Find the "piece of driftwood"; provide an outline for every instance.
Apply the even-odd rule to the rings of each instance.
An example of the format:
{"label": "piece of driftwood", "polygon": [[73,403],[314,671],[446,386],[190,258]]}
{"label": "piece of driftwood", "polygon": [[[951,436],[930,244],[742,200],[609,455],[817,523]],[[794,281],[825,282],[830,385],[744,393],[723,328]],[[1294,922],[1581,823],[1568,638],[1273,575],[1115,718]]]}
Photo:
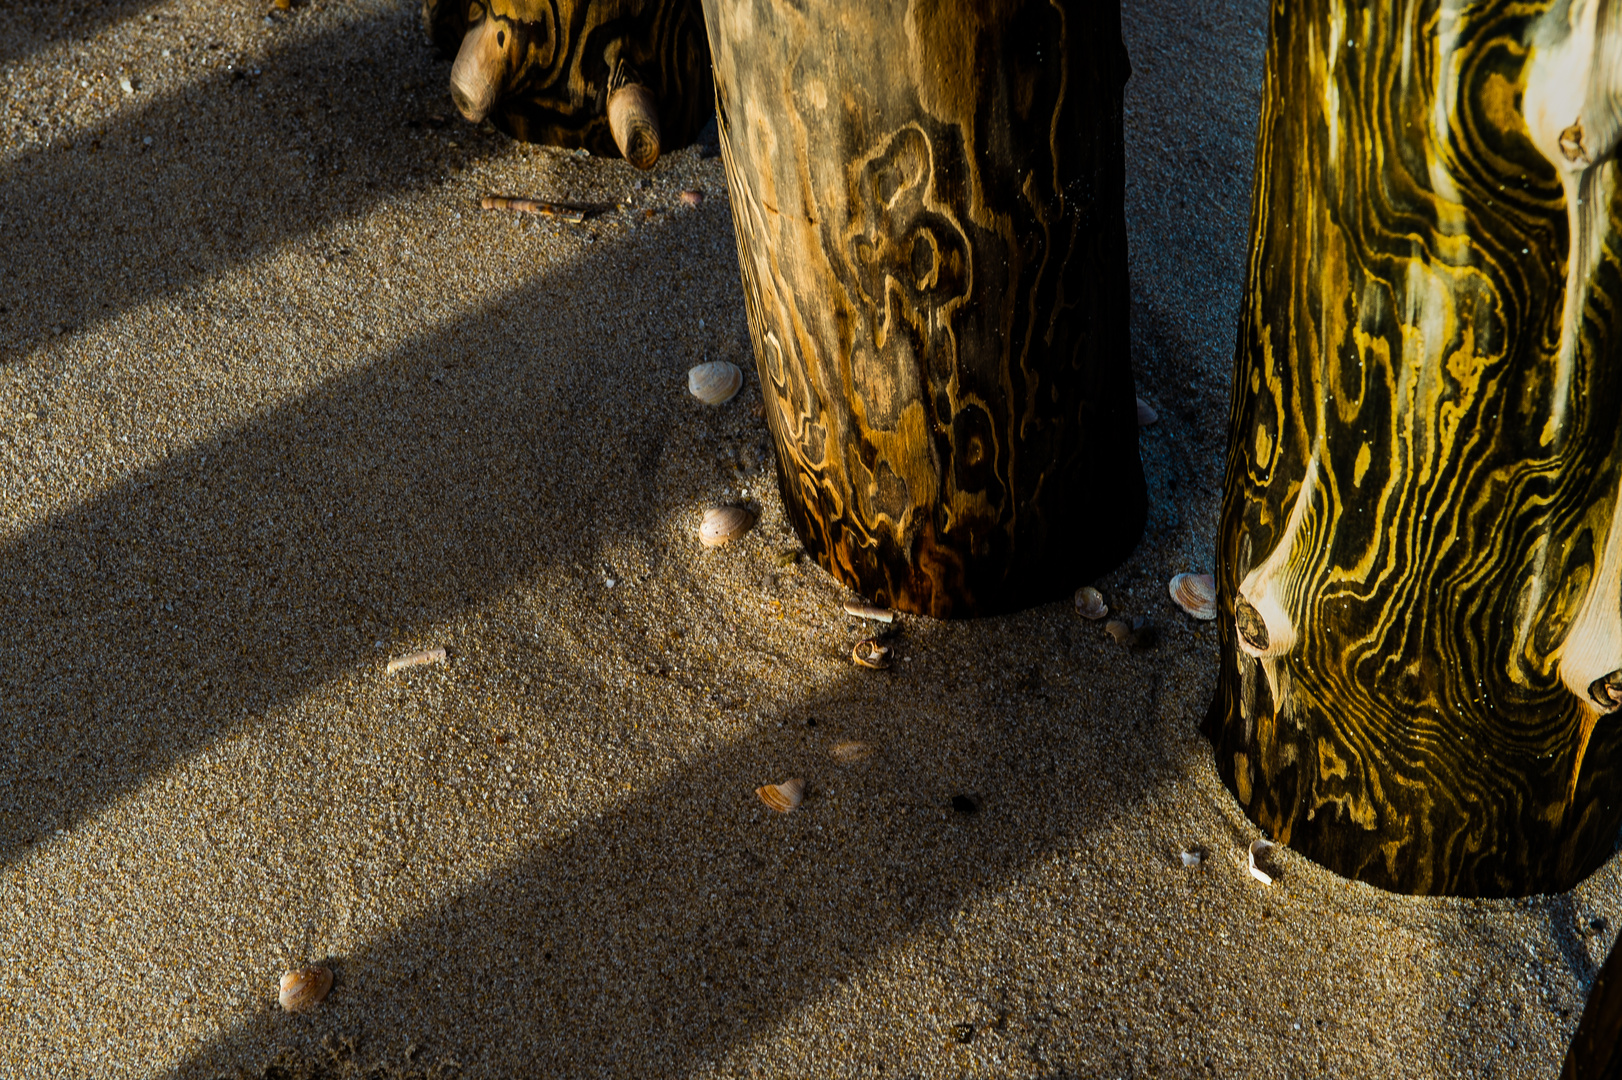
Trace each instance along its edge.
{"label": "piece of driftwood", "polygon": [[662,152],[691,143],[711,117],[713,102],[709,54],[698,0],[423,0],[423,25],[444,54],[455,57],[451,75],[451,94],[463,116],[475,123],[486,119],[515,139],[624,157],[639,168],[650,168]]}
{"label": "piece of driftwood", "polygon": [[1591,989],[1565,1060],[1559,1080],[1622,1080],[1622,949],[1614,944]]}
{"label": "piece of driftwood", "polygon": [[1129,352],[1121,94],[1129,72],[1116,3],[830,1],[799,8],[756,0],[706,0],[705,12],[715,64],[720,139],[731,195],[749,321],[785,506],[807,550],[845,585],[882,606],[943,617],[989,614],[1064,597],[1129,554],[1140,536],[1146,507]]}
{"label": "piece of driftwood", "polygon": [[1622,283],[1615,176],[1621,8],[1598,0],[1446,6],[1299,0],[1272,9],[1218,556],[1221,661],[1218,693],[1206,723],[1220,774],[1258,825],[1333,871],[1402,893],[1501,896],[1567,889],[1609,857],[1622,822],[1622,497]]}

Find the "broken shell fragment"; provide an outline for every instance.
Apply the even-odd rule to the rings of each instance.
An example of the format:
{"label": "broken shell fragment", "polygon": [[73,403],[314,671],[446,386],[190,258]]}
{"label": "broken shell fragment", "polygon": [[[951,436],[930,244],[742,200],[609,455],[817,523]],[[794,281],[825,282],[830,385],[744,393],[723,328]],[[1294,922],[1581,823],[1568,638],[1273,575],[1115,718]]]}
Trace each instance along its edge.
{"label": "broken shell fragment", "polygon": [[689,390],[692,395],[708,405],[720,405],[734,397],[742,385],[743,378],[741,370],[729,361],[720,360],[703,363],[691,368],[688,373]]}
{"label": "broken shell fragment", "polygon": [[694,208],[700,207],[705,197],[702,190],[694,189],[687,189],[680,192],[680,200],[684,205]]}
{"label": "broken shell fragment", "polygon": [[1108,614],[1109,609],[1100,592],[1091,586],[1082,586],[1075,594],[1074,601],[1076,609],[1081,616],[1090,620],[1097,620]]}
{"label": "broken shell fragment", "polygon": [[845,741],[833,745],[829,751],[831,756],[840,764],[852,764],[860,762],[872,756],[873,748],[870,744],[860,741]]}
{"label": "broken shell fragment", "polygon": [[280,979],[279,1002],[284,1010],[297,1013],[306,1012],[313,1008],[327,996],[333,985],[333,973],[328,969],[318,966],[312,966],[288,971]]}
{"label": "broken shell fragment", "polygon": [[786,814],[798,807],[803,801],[805,783],[803,779],[793,778],[778,784],[765,785],[757,788],[755,793],[769,808]]}
{"label": "broken shell fragment", "polygon": [[1180,573],[1171,578],[1168,587],[1170,596],[1184,612],[1197,619],[1204,620],[1214,620],[1217,614],[1215,585],[1213,575]]}
{"label": "broken shell fragment", "polygon": [[1264,839],[1255,840],[1249,847],[1248,868],[1250,875],[1263,884],[1270,885],[1274,883],[1275,877],[1258,865],[1258,855],[1265,857],[1267,852],[1278,845]]}
{"label": "broken shell fragment", "polygon": [[1139,396],[1136,400],[1138,426],[1142,427],[1152,425],[1158,421],[1158,412]]}
{"label": "broken shell fragment", "polygon": [[852,659],[859,665],[870,669],[881,670],[889,667],[893,658],[891,647],[882,643],[875,639],[870,638],[858,642],[852,650]]}
{"label": "broken shell fragment", "polygon": [[894,613],[890,609],[866,604],[859,601],[846,601],[842,607],[847,614],[857,617],[890,624],[894,619]]}
{"label": "broken shell fragment", "polygon": [[1204,856],[1202,851],[1196,849],[1192,850],[1185,850],[1180,852],[1180,859],[1183,867],[1192,869],[1200,867],[1203,861]]}
{"label": "broken shell fragment", "polygon": [[1113,618],[1106,623],[1104,629],[1118,644],[1129,645],[1133,637],[1132,628],[1127,622]]}
{"label": "broken shell fragment", "polygon": [[404,668],[423,665],[443,661],[446,657],[446,649],[441,647],[414,652],[389,660],[386,666],[386,673],[391,674]]}
{"label": "broken shell fragment", "polygon": [[746,534],[754,524],[755,516],[749,509],[735,506],[723,506],[705,510],[698,535],[703,546],[718,547]]}

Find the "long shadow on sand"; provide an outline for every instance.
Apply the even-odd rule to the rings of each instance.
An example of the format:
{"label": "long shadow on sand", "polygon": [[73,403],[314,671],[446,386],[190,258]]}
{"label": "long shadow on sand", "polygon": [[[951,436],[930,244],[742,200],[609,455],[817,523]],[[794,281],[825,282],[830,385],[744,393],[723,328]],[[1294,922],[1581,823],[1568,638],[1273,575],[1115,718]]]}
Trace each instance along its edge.
{"label": "long shadow on sand", "polygon": [[[682,1076],[775,1031],[794,1012],[862,976],[890,947],[922,935],[944,944],[958,933],[952,918],[978,895],[1014,884],[1045,856],[1065,851],[1079,874],[1100,874],[1099,863],[1077,853],[1103,825],[1135,814],[1171,774],[1150,663],[1124,673],[1117,658],[1061,618],[1026,627],[1032,653],[1065,658],[1047,669],[1131,686],[1129,714],[1097,715],[1068,685],[1045,688],[1026,671],[998,686],[943,688],[953,652],[1000,636],[985,625],[958,627],[937,641],[920,680],[850,675],[835,687],[767,714],[753,733],[652,781],[607,812],[554,839],[538,841],[533,854],[351,955],[330,958],[340,987],[315,1016],[293,1018],[271,1007],[170,1075],[206,1078],[265,1066],[259,1047],[280,1042],[292,1064],[320,1061],[322,1040],[359,1036],[359,1061],[396,1057],[409,1043],[423,1047],[422,1062],[458,1060],[469,1075],[613,1076],[641,1062],[661,1076]],[[1037,1031],[1015,1050],[1023,1065],[1062,1073],[1096,1063],[1073,1060],[1075,1049],[1043,1041],[1039,1018],[1076,1009],[1073,992],[1053,984],[1031,1008]],[[806,804],[790,815],[773,814],[749,793],[756,782],[791,774],[813,780]],[[953,1016],[917,1017],[908,1038],[951,1046]],[[878,754],[864,763],[840,767],[828,757],[829,743],[867,740]],[[853,1069],[865,1042],[863,1017],[849,1020]],[[977,813],[954,811],[951,796],[970,791],[984,800]],[[963,998],[996,993],[994,976],[963,989]],[[980,749],[995,730],[1001,757]]]}
{"label": "long shadow on sand", "polygon": [[157,4],[155,0],[12,0],[0,24],[0,64],[8,63],[41,51],[69,38],[83,39],[102,32],[110,24],[136,17]]}
{"label": "long shadow on sand", "polygon": [[[305,395],[163,461],[0,547],[0,624],[7,661],[0,678],[0,859],[9,864],[37,838],[73,823],[140,784],[144,777],[344,669],[377,659],[376,641],[390,642],[562,562],[588,559],[603,536],[632,535],[648,526],[651,472],[677,408],[686,356],[672,354],[669,328],[649,319],[620,343],[639,362],[630,369],[603,359],[592,304],[628,305],[659,284],[714,306],[725,299],[636,271],[643,247],[673,240],[645,229],[623,245],[600,244],[594,257],[603,286],[578,299],[561,283],[542,276]],[[730,237],[725,216],[699,214],[669,227],[678,243],[707,249]],[[557,507],[596,505],[585,532]],[[628,423],[619,393],[649,404]]]}
{"label": "long shadow on sand", "polygon": [[[78,135],[72,143],[14,155],[0,164],[0,218],[7,240],[0,248],[0,361],[25,354],[59,328],[81,329],[157,296],[170,295],[340,220],[358,217],[379,202],[458,168],[467,152],[428,135],[442,113],[453,113],[444,87],[448,66],[423,42],[413,5],[403,4],[353,20],[309,43],[294,38],[228,73],[220,67]],[[456,135],[475,152],[498,143],[467,128]]]}

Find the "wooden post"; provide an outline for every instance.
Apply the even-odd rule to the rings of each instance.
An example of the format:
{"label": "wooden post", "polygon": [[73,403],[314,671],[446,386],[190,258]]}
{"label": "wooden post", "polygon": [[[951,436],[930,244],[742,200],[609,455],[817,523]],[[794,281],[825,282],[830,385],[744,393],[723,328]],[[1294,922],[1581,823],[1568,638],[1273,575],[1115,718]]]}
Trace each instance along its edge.
{"label": "wooden post", "polygon": [[1622,948],[1615,944],[1592,986],[1560,1075],[1560,1080],[1622,1080]]}
{"label": "wooden post", "polygon": [[423,0],[423,23],[442,52],[456,57],[451,76],[452,96],[463,115],[475,124],[487,118],[500,130],[517,139],[625,157],[639,168],[651,168],[661,151],[690,143],[710,119],[712,103],[709,57],[698,0]]}
{"label": "wooden post", "polygon": [[1281,841],[1338,873],[1404,893],[1506,896],[1569,888],[1611,854],[1622,822],[1622,497],[1622,278],[1616,190],[1618,15],[1605,0],[1436,6],[1414,1],[1274,0],[1253,200],[1251,255],[1238,344],[1227,473],[1218,541],[1221,682],[1206,724],[1220,773],[1254,820]]}
{"label": "wooden post", "polygon": [[748,315],[785,504],[805,547],[842,582],[874,601],[939,617],[990,614],[1061,597],[1126,557],[1140,536],[1145,510],[1129,355],[1121,93],[1128,72],[1116,3],[836,0],[797,8],[767,0],[706,0],[705,13],[714,60],[721,144],[730,188]]}

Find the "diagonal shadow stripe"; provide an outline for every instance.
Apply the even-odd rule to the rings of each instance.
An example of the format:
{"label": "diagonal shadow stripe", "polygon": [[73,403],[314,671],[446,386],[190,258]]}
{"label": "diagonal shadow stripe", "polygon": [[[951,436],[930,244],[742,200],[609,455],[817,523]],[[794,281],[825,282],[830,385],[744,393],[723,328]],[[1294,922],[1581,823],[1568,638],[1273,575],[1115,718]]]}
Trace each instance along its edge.
{"label": "diagonal shadow stripe", "polygon": [[[670,773],[602,815],[539,847],[533,857],[490,876],[352,955],[332,958],[340,987],[313,1017],[289,1017],[270,1007],[167,1075],[176,1078],[212,1077],[265,1068],[275,1053],[304,1064],[321,1060],[324,1041],[358,1036],[363,1060],[391,1056],[409,1043],[424,1047],[423,1061],[456,1060],[466,1076],[624,1075],[635,1063],[665,1077],[688,1074],[762,1037],[821,994],[856,985],[890,948],[921,934],[946,942],[955,932],[952,918],[978,895],[1015,885],[1041,860],[1062,852],[1076,874],[1107,879],[1106,858],[1081,850],[1100,827],[1134,816],[1172,774],[1167,758],[1173,725],[1155,723],[1159,682],[1147,657],[1123,673],[1119,654],[1102,650],[1061,617],[1026,616],[1022,628],[1055,684],[1046,689],[968,686],[942,696],[955,652],[1000,636],[982,623],[948,628],[900,681],[846,676],[836,685],[767,714],[755,733]],[[790,816],[769,812],[749,792],[763,777],[813,777],[807,803]],[[1131,686],[1129,715],[1098,716],[1067,685],[1104,676]],[[827,757],[829,742],[868,739],[880,753],[867,763],[841,768]],[[950,795],[967,790],[984,794],[984,809],[973,816],[952,811]],[[950,1043],[950,1019],[919,1020],[917,1039]],[[1064,1049],[1025,1048],[1036,1063],[1065,1072]],[[659,706],[652,698],[627,707],[648,716]]]}
{"label": "diagonal shadow stripe", "polygon": [[69,3],[22,0],[7,4],[0,18],[0,64],[13,62],[46,49],[68,38],[81,39],[98,34],[111,25],[137,16],[156,4],[158,0],[80,0]]}
{"label": "diagonal shadow stripe", "polygon": [[[78,135],[74,141],[0,161],[0,361],[24,355],[57,327],[87,328],[116,312],[177,291],[332,223],[354,217],[403,189],[434,181],[459,168],[467,151],[449,147],[421,123],[450,109],[445,90],[447,67],[422,40],[411,6],[403,4],[348,21],[332,32],[277,45],[233,74],[219,68]],[[477,153],[501,145],[496,138],[458,129],[456,138]]]}
{"label": "diagonal shadow stripe", "polygon": [[[651,474],[677,408],[693,408],[678,390],[688,360],[678,332],[656,319],[637,320],[621,333],[624,351],[641,359],[629,369],[594,346],[606,330],[599,312],[634,310],[661,293],[713,308],[735,302],[734,283],[719,277],[707,289],[657,278],[638,264],[676,239],[690,250],[730,251],[729,221],[714,213],[596,246],[600,285],[585,296],[572,288],[567,269],[535,278],[301,398],[138,473],[100,497],[52,517],[0,549],[0,646],[11,659],[0,671],[0,856],[9,865],[34,839],[71,824],[141,783],[144,777],[348,667],[377,659],[374,641],[391,641],[545,571],[557,561],[587,559],[606,536],[636,536],[650,524]],[[595,505],[587,527],[560,507]],[[693,472],[662,500],[708,479]]]}

